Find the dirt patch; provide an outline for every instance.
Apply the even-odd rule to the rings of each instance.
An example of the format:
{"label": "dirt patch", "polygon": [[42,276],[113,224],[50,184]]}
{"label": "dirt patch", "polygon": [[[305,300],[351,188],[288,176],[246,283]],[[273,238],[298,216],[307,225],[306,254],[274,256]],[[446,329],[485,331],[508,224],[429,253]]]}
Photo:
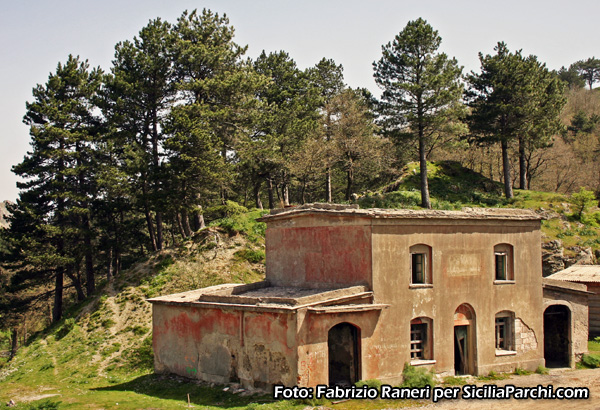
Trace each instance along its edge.
{"label": "dirt patch", "polygon": [[509,379],[493,382],[477,382],[476,385],[492,384],[503,386],[510,384],[521,387],[534,387],[538,385],[558,387],[588,387],[590,391],[590,399],[586,400],[517,400],[513,399],[507,400],[457,400],[441,402],[425,406],[426,409],[439,410],[478,409],[476,410],[517,409],[548,410],[553,408],[558,409],[585,409],[596,410],[600,409],[600,369],[580,370],[560,369],[551,371],[549,375],[541,375],[535,374],[524,376],[514,376]]}

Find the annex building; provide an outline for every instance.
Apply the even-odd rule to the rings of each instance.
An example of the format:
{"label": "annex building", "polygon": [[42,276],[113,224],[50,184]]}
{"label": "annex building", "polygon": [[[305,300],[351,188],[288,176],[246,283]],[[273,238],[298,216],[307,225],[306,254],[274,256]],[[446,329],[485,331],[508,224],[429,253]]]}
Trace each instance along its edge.
{"label": "annex building", "polygon": [[[266,224],[266,281],[247,285],[228,284],[150,299],[153,306],[153,342],[156,373],[168,372],[218,383],[239,382],[246,386],[266,388],[274,384],[309,386],[353,383],[362,379],[377,379],[389,383],[400,383],[405,363],[434,369],[441,374],[486,374],[492,371],[510,371],[519,368],[533,370],[544,363],[544,311],[555,304],[569,310],[569,303],[561,302],[561,285],[547,285],[552,298],[544,301],[541,266],[540,218],[532,211],[504,209],[466,209],[459,211],[361,209],[353,206],[312,204],[273,211],[262,219]],[[575,322],[570,315],[565,326],[558,328],[569,341]],[[579,289],[569,289],[580,297],[588,297]],[[571,349],[566,354],[570,357],[578,353]]]}

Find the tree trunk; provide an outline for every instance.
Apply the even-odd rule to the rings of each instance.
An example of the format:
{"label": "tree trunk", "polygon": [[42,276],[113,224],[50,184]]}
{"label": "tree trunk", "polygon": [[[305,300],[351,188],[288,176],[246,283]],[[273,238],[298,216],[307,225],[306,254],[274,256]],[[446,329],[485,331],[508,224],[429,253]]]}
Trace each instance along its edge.
{"label": "tree trunk", "polygon": [[147,197],[147,183],[145,180],[142,185],[142,192],[144,199],[144,210],[147,227],[152,247],[153,251],[157,251],[158,250],[156,238],[154,231],[154,227]]}
{"label": "tree trunk", "polygon": [[[431,209],[431,205],[428,187],[427,165],[426,156],[425,141],[424,137],[420,136],[419,139],[419,160],[420,168],[421,190],[421,197],[422,201],[421,206],[427,209]],[[422,131],[419,132],[422,133]]]}
{"label": "tree trunk", "polygon": [[163,248],[163,228],[162,217],[162,213],[157,211],[156,214],[156,224],[157,228],[156,233],[156,240],[157,250],[162,250]]}
{"label": "tree trunk", "polygon": [[256,208],[263,210],[263,206],[260,195],[260,188],[262,184],[262,182],[263,181],[259,180],[254,184],[253,191]]}
{"label": "tree trunk", "polygon": [[273,186],[273,182],[270,173],[267,177],[267,183],[268,195],[269,205],[269,209],[274,209],[274,203]]}
{"label": "tree trunk", "polygon": [[52,314],[52,321],[55,323],[61,319],[62,315],[62,310],[64,277],[63,268],[58,267],[56,271],[55,278],[55,287],[54,302]]}
{"label": "tree trunk", "polygon": [[198,205],[198,210],[194,212],[194,222],[196,231],[205,228],[205,223],[202,210],[202,206]]}
{"label": "tree trunk", "polygon": [[527,184],[527,165],[525,147],[525,142],[524,137],[519,137],[519,173],[520,171],[519,180],[519,188],[523,190],[528,189]]}
{"label": "tree trunk", "polygon": [[187,237],[182,221],[181,216],[177,211],[175,214],[175,219],[180,233],[184,238]]}
{"label": "tree trunk", "polygon": [[113,260],[112,262],[113,256],[113,250],[112,246],[110,246],[108,251],[107,260],[108,260],[107,267],[107,281],[110,282],[113,276],[113,271],[112,273],[113,265]]}
{"label": "tree trunk", "polygon": [[192,230],[190,225],[189,214],[185,209],[182,213],[182,218],[183,226],[186,236],[186,237],[190,237],[192,234]]}
{"label": "tree trunk", "polygon": [[505,190],[505,195],[507,199],[514,198],[511,180],[510,165],[509,157],[508,152],[508,145],[507,141],[503,139],[501,142],[502,154],[503,171],[503,175]]}
{"label": "tree trunk", "polygon": [[332,196],[331,175],[331,168],[327,166],[326,171],[326,184],[325,188],[326,198],[325,198],[327,203],[331,203],[332,201]]}
{"label": "tree trunk", "polygon": [[71,281],[76,290],[77,296],[77,300],[82,302],[85,298],[85,294],[82,287],[81,282],[79,275],[75,276],[73,271],[73,267],[70,265],[66,268],[65,272],[67,276]]}
{"label": "tree trunk", "polygon": [[347,180],[346,197],[346,201],[350,201],[352,194],[354,176],[353,173],[352,159],[350,159],[350,164],[347,171]]}
{"label": "tree trunk", "polygon": [[86,283],[86,292],[89,297],[95,290],[95,278],[93,258],[93,253],[89,218],[86,214],[84,217],[84,235],[85,257]]}
{"label": "tree trunk", "polygon": [[18,327],[14,327],[12,330],[11,335],[11,349],[10,354],[9,361],[13,359],[15,356],[18,349]]}

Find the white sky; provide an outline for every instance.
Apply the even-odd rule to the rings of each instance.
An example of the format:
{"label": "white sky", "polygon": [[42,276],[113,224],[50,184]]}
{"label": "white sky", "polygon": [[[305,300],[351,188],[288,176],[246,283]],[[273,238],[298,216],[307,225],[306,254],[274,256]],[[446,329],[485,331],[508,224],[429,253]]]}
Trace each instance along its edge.
{"label": "white sky", "polygon": [[522,49],[524,54],[535,54],[553,70],[582,59],[600,55],[598,19],[600,4],[599,0],[519,0],[490,1],[478,0],[374,0],[369,2],[353,0],[307,0],[301,1],[279,0],[209,0],[205,1],[165,0],[0,0],[0,200],[15,200],[17,196],[16,178],[10,170],[13,165],[20,162],[29,148],[28,128],[22,123],[26,101],[32,101],[31,89],[38,83],[45,84],[49,73],[55,71],[57,63],[66,61],[69,53],[89,60],[90,65],[109,69],[116,42],[134,37],[149,20],[158,17],[173,23],[184,10],[208,8],[221,14],[226,13],[236,30],[236,43],[249,46],[248,56],[255,58],[263,49],[267,51],[286,50],[302,69],[314,65],[323,57],[331,58],[344,66],[345,80],[352,87],[367,87],[380,96],[372,77],[372,62],[381,58],[381,45],[390,41],[411,20],[422,16],[443,36],[441,50],[457,58],[466,71],[479,70],[478,53],[491,54],[497,41],[505,41],[511,50]]}

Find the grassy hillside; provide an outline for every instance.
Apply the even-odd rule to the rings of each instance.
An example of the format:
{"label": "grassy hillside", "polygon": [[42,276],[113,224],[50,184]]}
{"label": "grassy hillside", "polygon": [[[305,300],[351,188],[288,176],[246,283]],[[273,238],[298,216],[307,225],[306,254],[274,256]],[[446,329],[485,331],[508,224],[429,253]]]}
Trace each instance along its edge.
{"label": "grassy hillside", "polygon": [[100,284],[97,295],[65,312],[65,318],[44,332],[30,338],[27,345],[22,347],[14,359],[0,368],[0,409],[11,399],[18,404],[16,408],[128,409],[151,408],[169,409],[187,407],[187,393],[192,404],[204,408],[245,408],[253,402],[260,402],[262,398],[227,392],[199,383],[184,383],[178,378],[152,375],[153,365],[151,327],[151,305],[144,300],[153,296],[228,282],[254,282],[264,278],[264,225],[254,221],[263,211],[256,211],[220,220],[178,248],[156,254],[126,271],[109,283]]}
{"label": "grassy hillside", "polygon": [[[264,278],[264,224],[255,221],[264,211],[238,212],[218,220],[176,248],[157,253],[142,261],[109,282],[100,282],[96,295],[84,303],[71,307],[61,322],[32,337],[11,362],[0,366],[0,409],[11,399],[15,401],[18,409],[82,408],[91,409],[165,409],[188,408],[188,394],[193,408],[270,409],[304,409],[307,403],[293,401],[273,402],[269,396],[254,395],[234,389],[223,391],[223,386],[213,386],[176,377],[154,375],[151,338],[151,307],[146,298],[227,282],[249,283]],[[517,190],[514,200],[507,201],[501,197],[502,186],[452,162],[431,163],[430,184],[433,206],[439,209],[459,209],[465,206],[510,207],[534,209],[548,219],[543,222],[544,240],[561,239],[566,246],[589,246],[595,249],[600,248],[600,211],[591,209],[581,221],[574,219],[568,197],[551,193]],[[418,167],[410,163],[396,182],[376,192],[367,193],[357,201],[362,207],[417,208],[420,201]],[[397,408],[421,404],[416,402],[353,401],[334,405],[336,409],[369,408]]]}

